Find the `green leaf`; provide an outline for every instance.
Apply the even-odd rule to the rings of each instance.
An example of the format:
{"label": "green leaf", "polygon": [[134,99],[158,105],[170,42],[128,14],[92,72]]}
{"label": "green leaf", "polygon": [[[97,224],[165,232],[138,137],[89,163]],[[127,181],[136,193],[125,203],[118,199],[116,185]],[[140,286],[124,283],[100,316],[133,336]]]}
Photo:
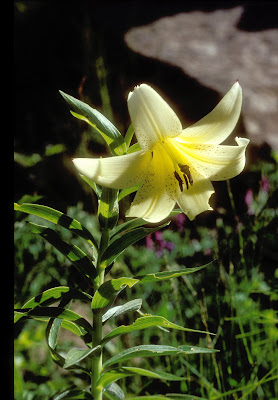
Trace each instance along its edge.
{"label": "green leaf", "polygon": [[199,354],[214,353],[220,351],[216,349],[205,348],[201,347],[194,346],[182,345],[177,347],[184,353],[189,354]]}
{"label": "green leaf", "polygon": [[88,357],[97,350],[101,349],[101,346],[99,345],[91,349],[86,350],[82,349],[71,349],[68,353],[63,367],[66,368],[72,367],[74,365]]}
{"label": "green leaf", "polygon": [[115,383],[114,382],[109,385],[105,387],[103,391],[107,397],[111,400],[123,400],[125,399],[125,395],[121,388]]}
{"label": "green leaf", "polygon": [[128,154],[133,153],[137,151],[141,150],[141,147],[139,143],[138,142],[134,144],[128,148],[127,153]]}
{"label": "green leaf", "polygon": [[124,140],[126,143],[127,148],[129,148],[131,141],[135,132],[134,133],[134,128],[132,124],[131,123],[125,135]]}
{"label": "green leaf", "polygon": [[125,233],[119,238],[112,241],[104,253],[101,258],[101,267],[104,268],[108,267],[125,249],[150,234],[164,227],[170,223],[168,222],[161,226],[153,228],[148,228],[142,227],[134,229]]}
{"label": "green leaf", "polygon": [[92,309],[96,309],[95,310],[110,306],[114,301],[119,293],[127,286],[130,288],[138,283],[142,283],[153,282],[169,279],[193,273],[201,270],[214,264],[214,261],[203,266],[183,269],[181,270],[159,272],[157,273],[152,273],[142,276],[130,277],[124,277],[107,281],[95,292],[92,302]]}
{"label": "green leaf", "polygon": [[103,324],[105,322],[112,317],[116,317],[123,314],[127,312],[134,311],[138,311],[141,307],[142,303],[142,299],[134,299],[136,300],[132,300],[120,306],[117,306],[110,309],[102,316],[102,320]]}
{"label": "green leaf", "polygon": [[121,199],[122,200],[125,197],[134,192],[138,190],[141,184],[141,181],[140,183],[134,186],[126,188],[121,190],[118,197],[118,201],[119,203]]}
{"label": "green leaf", "polygon": [[182,353],[178,348],[172,346],[160,345],[142,345],[138,346],[132,347],[123,351],[112,357],[103,364],[103,368],[107,368],[107,367],[117,363],[129,360],[136,357],[149,357],[169,355],[174,355]]}
{"label": "green leaf", "polygon": [[[78,299],[84,301],[91,301],[92,297],[88,294],[78,290],[65,286],[61,286],[59,287],[55,287],[47,290],[32,298],[25,303],[22,307],[22,309],[28,308],[32,309],[39,306],[48,306],[62,299]],[[16,314],[14,322],[17,322],[22,316]]]}
{"label": "green leaf", "polygon": [[46,330],[46,338],[47,344],[51,354],[53,361],[61,367],[63,367],[65,360],[65,358],[59,354],[56,350],[57,340],[58,334],[62,321],[62,319],[56,318],[51,318],[48,323]]}
{"label": "green leaf", "polygon": [[17,211],[20,211],[26,213],[37,216],[53,223],[61,226],[69,230],[73,233],[81,237],[87,241],[91,245],[92,245],[96,250],[98,246],[96,241],[90,232],[83,226],[82,226],[80,222],[59,211],[49,207],[42,205],[36,204],[24,203],[20,205],[15,203],[13,208]]}
{"label": "green leaf", "polygon": [[169,381],[181,381],[187,378],[183,378],[164,372],[155,372],[140,368],[134,367],[123,367],[121,368],[103,373],[97,383],[98,386],[105,387],[115,381],[119,379],[124,378],[128,376],[137,375],[146,376],[151,378]]}
{"label": "green leaf", "polygon": [[[53,361],[61,367],[65,368],[65,364],[66,360],[65,359],[62,355],[58,353],[56,349],[59,330],[62,326],[68,328],[69,324],[73,325],[77,328],[78,328],[75,324],[69,321],[63,320],[59,318],[51,318],[48,323],[46,330],[46,336],[47,344],[49,348]],[[87,372],[86,369],[72,362],[71,365],[67,365],[67,369],[68,368],[74,369],[73,368],[81,369],[85,372]],[[90,351],[91,349],[87,350]]]}
{"label": "green leaf", "polygon": [[69,259],[82,275],[88,277],[92,279],[96,277],[97,273],[95,268],[91,260],[87,256],[80,248],[75,245],[71,245],[62,240],[59,234],[50,228],[40,225],[29,222],[29,225],[33,233],[39,234],[41,236],[51,244]]}
{"label": "green leaf", "polygon": [[[140,218],[135,218],[122,224],[118,226],[114,229],[111,232],[111,238],[113,238],[117,235],[124,232],[129,231],[142,226],[147,225],[148,225],[148,228],[154,228],[159,229],[166,225],[163,224],[165,223],[153,224],[148,224],[144,219]],[[172,217],[181,213],[181,209],[176,209],[172,211],[167,219],[167,220],[172,218]],[[131,188],[127,188],[126,190],[133,189]],[[119,198],[120,198],[122,191],[119,196]]]}
{"label": "green leaf", "polygon": [[145,396],[137,396],[132,398],[132,400],[136,399],[137,400],[164,400],[169,398],[164,395],[147,395]]}
{"label": "green leaf", "polygon": [[52,145],[48,145],[45,150],[45,156],[50,156],[54,155],[59,154],[66,151],[66,147],[65,145],[61,143],[59,143]]}
{"label": "green leaf", "polygon": [[170,394],[166,394],[166,399],[179,400],[208,400],[202,397],[194,396],[187,394],[178,394],[174,393],[172,394],[168,393]]}
{"label": "green leaf", "polygon": [[92,333],[93,329],[89,322],[82,317],[78,314],[70,310],[59,307],[38,307],[33,309],[15,309],[15,313],[23,314],[24,317],[45,319],[54,318],[64,319],[73,322],[79,326],[83,327],[88,333]]}
{"label": "green leaf", "polygon": [[173,393],[173,394],[160,395],[156,395],[136,396],[131,399],[133,400],[170,400],[168,399],[177,400],[208,400],[206,398],[191,395],[183,394],[178,394]]}
{"label": "green leaf", "polygon": [[193,346],[181,346],[177,347],[162,345],[142,345],[140,346],[136,346],[128,349],[114,356],[108,360],[103,364],[103,368],[106,368],[111,365],[138,357],[149,357],[170,355],[185,354],[211,353],[218,351],[213,349],[209,349]]}
{"label": "green leaf", "polygon": [[139,281],[135,279],[123,277],[123,278],[114,279],[104,282],[95,293],[93,297],[92,304],[92,309],[95,310],[101,309],[109,306],[113,303],[117,296],[126,286],[131,287]]}
{"label": "green leaf", "polygon": [[101,344],[105,344],[106,343],[115,337],[124,334],[138,330],[142,330],[151,327],[160,327],[176,329],[180,330],[185,331],[200,333],[207,333],[200,330],[196,330],[182,327],[169,321],[165,318],[161,316],[156,316],[148,315],[139,318],[132,324],[127,326],[123,325],[113,330],[102,339]]}
{"label": "green leaf", "polygon": [[169,399],[164,395],[148,395],[146,396],[139,396],[133,397],[133,400],[135,399],[138,400],[162,400]]}
{"label": "green leaf", "polygon": [[67,390],[64,392],[55,397],[53,400],[94,400],[91,394],[83,390],[74,389],[72,390]]}
{"label": "green leaf", "polygon": [[86,333],[88,332],[81,326],[76,325],[74,322],[70,321],[63,319],[65,320],[62,320],[61,328],[63,328],[76,335],[82,339],[87,345],[91,344],[92,340],[92,337],[90,333]]}
{"label": "green leaf", "polygon": [[154,273],[147,274],[143,276],[135,276],[134,279],[136,279],[141,283],[146,283],[159,281],[174,278],[193,273],[197,272],[205,268],[209,268],[215,266],[216,264],[216,260],[213,260],[213,261],[205,265],[197,267],[181,269],[181,270],[166,271]]}
{"label": "green leaf", "polygon": [[98,111],[94,109],[87,104],[61,91],[60,93],[66,101],[70,107],[71,114],[75,117],[86,122],[96,130],[103,137],[110,149],[113,155],[122,155],[126,153],[126,144],[121,134],[115,126],[104,116]]}
{"label": "green leaf", "polygon": [[82,179],[91,187],[99,199],[101,197],[102,191],[101,187],[94,182],[92,180],[81,174],[79,174]]}

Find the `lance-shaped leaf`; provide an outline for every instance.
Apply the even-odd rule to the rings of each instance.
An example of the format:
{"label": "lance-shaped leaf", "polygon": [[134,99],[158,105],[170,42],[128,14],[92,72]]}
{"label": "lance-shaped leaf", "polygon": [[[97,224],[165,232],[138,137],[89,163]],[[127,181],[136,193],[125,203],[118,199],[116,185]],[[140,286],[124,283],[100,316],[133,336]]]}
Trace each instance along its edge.
{"label": "lance-shaped leaf", "polygon": [[134,367],[124,367],[106,372],[102,374],[97,383],[98,386],[105,387],[113,382],[117,381],[119,379],[124,378],[128,376],[137,375],[145,376],[150,378],[163,380],[168,381],[181,381],[187,378],[179,377],[170,373],[162,372],[155,372],[140,368]]}
{"label": "lance-shaped leaf", "polygon": [[91,394],[90,393],[85,391],[86,390],[73,389],[69,389],[55,397],[53,400],[94,400]]}
{"label": "lance-shaped leaf", "polygon": [[101,349],[101,346],[99,345],[91,349],[71,349],[68,353],[66,357],[65,363],[64,363],[63,367],[66,368],[72,367],[74,365],[90,356],[91,354],[100,349]]}
{"label": "lance-shaped leaf", "polygon": [[126,143],[127,148],[129,147],[134,134],[135,133],[134,128],[132,124],[131,123],[125,135],[124,140]]}
{"label": "lance-shaped leaf", "polygon": [[122,155],[126,153],[126,143],[123,137],[116,127],[104,116],[98,111],[94,109],[87,104],[61,91],[60,93],[69,105],[72,115],[77,118],[86,122],[91,126],[102,136],[109,147],[113,155]]}
{"label": "lance-shaped leaf", "polygon": [[58,318],[51,318],[48,323],[46,330],[46,341],[52,357],[53,361],[61,367],[63,367],[65,360],[65,358],[56,351],[58,333],[62,323],[62,319]]}
{"label": "lance-shaped leaf", "polygon": [[187,394],[183,394],[169,393],[170,394],[162,395],[156,395],[136,396],[131,399],[133,400],[170,400],[168,399],[177,400],[207,400],[205,398]]}
{"label": "lance-shaped leaf", "polygon": [[[79,327],[73,323],[69,321],[63,320],[59,318],[51,318],[48,323],[46,330],[46,338],[47,344],[51,354],[53,361],[61,367],[64,367],[64,365],[66,361],[64,357],[60,354],[58,352],[56,348],[57,344],[57,341],[59,330],[62,326],[63,327],[67,329],[69,328],[69,324],[71,324],[71,329],[74,325],[75,326],[75,330],[69,329],[69,330],[75,333],[76,333],[76,329],[80,328]],[[86,373],[86,369],[73,363],[72,362],[70,368],[75,368],[82,369]]]}
{"label": "lance-shaped leaf", "polygon": [[116,306],[108,310],[102,317],[102,321],[103,323],[105,322],[112,317],[116,317],[130,311],[136,311],[140,310],[142,303],[142,299],[134,299],[122,305],[118,306]]}
{"label": "lance-shaped leaf", "polygon": [[177,277],[184,275],[190,274],[201,270],[207,267],[214,265],[214,261],[203,266],[183,269],[179,270],[171,271],[166,271],[148,274],[140,276],[132,277],[124,277],[110,280],[101,285],[99,289],[95,293],[92,302],[92,309],[99,309],[110,306],[114,301],[119,293],[126,287],[132,287],[137,284],[140,283],[154,282]]}
{"label": "lance-shaped leaf", "polygon": [[59,234],[50,228],[29,222],[29,225],[33,233],[39,234],[41,236],[51,244],[58,250],[68,258],[83,276],[89,277],[93,279],[97,276],[96,270],[91,260],[87,256],[80,248],[75,245],[71,245],[62,240]]}
{"label": "lance-shaped leaf", "polygon": [[102,188],[90,179],[84,175],[80,174],[79,174],[82,179],[91,187],[99,199],[101,196],[102,192]]}
{"label": "lance-shaped leaf", "polygon": [[[160,223],[158,224],[151,224],[147,223],[144,219],[140,218],[135,218],[133,219],[128,221],[114,228],[111,232],[111,238],[115,237],[121,233],[128,231],[130,231],[134,229],[142,226],[147,225],[148,228],[153,228],[158,227],[159,230],[160,228],[165,225]],[[172,211],[167,219],[167,221],[169,220],[173,217],[181,213],[182,212],[180,209],[176,209]],[[122,191],[119,196],[119,198],[120,198]],[[126,189],[127,190],[131,188]]]}
{"label": "lance-shaped leaf", "polygon": [[113,303],[119,292],[123,290],[126,286],[131,287],[139,281],[135,279],[123,277],[123,278],[114,279],[107,281],[100,286],[98,290],[94,294],[92,302],[92,309],[95,310],[101,309],[109,306]]}
{"label": "lance-shaped leaf", "polygon": [[65,320],[66,319],[62,320],[61,328],[63,328],[71,332],[79,337],[83,340],[85,344],[90,345],[91,345],[92,339],[92,335],[86,331],[83,327],[71,321]]}
{"label": "lance-shaped leaf", "polygon": [[205,268],[209,268],[215,266],[216,264],[216,260],[213,260],[213,261],[205,265],[197,267],[188,268],[177,270],[169,271],[165,271],[153,273],[150,273],[145,275],[139,276],[135,276],[134,279],[136,279],[141,283],[146,283],[159,281],[174,278],[193,273],[197,272]]}
{"label": "lance-shaped leaf", "polygon": [[133,193],[138,190],[141,184],[141,181],[140,183],[134,186],[126,188],[120,191],[118,198],[118,202],[120,202],[120,200],[121,200],[125,197],[132,193]]}
{"label": "lance-shaped leaf", "polygon": [[15,313],[23,314],[23,316],[32,318],[32,317],[36,318],[45,319],[54,318],[58,318],[62,320],[64,319],[73,322],[79,326],[83,327],[88,333],[92,333],[93,329],[89,322],[78,314],[70,310],[59,307],[38,307],[33,309],[15,309]]}
{"label": "lance-shaped leaf", "polygon": [[106,343],[115,337],[124,334],[138,330],[142,330],[151,327],[159,327],[175,329],[185,331],[200,333],[207,333],[200,330],[196,330],[182,327],[169,321],[165,318],[161,316],[146,315],[137,319],[133,324],[127,326],[123,325],[113,330],[102,339],[101,343],[104,344]]}
{"label": "lance-shaped leaf", "polygon": [[[32,309],[39,306],[48,306],[54,303],[63,299],[76,299],[84,301],[91,301],[92,297],[88,294],[84,292],[65,286],[61,286],[59,287],[55,287],[47,290],[32,298],[25,303],[22,307],[23,310],[27,308]],[[15,318],[14,322],[17,322],[22,316],[18,314]]]}
{"label": "lance-shaped leaf", "polygon": [[97,242],[89,231],[78,221],[59,211],[54,209],[47,206],[37,204],[25,203],[20,205],[15,203],[13,208],[17,211],[20,211],[26,213],[37,216],[53,223],[61,226],[69,230],[73,233],[81,237],[87,241],[91,245],[97,250]]}
{"label": "lance-shaped leaf", "polygon": [[108,247],[104,253],[101,258],[101,267],[104,268],[108,267],[125,249],[150,234],[164,227],[170,223],[168,222],[162,225],[151,228],[140,227],[132,230],[125,233],[120,237],[111,242],[111,243]]}
{"label": "lance-shaped leaf", "polygon": [[125,399],[125,395],[122,389],[114,382],[104,388],[103,391],[104,392],[106,397],[107,397],[111,400],[123,400]]}
{"label": "lance-shaped leaf", "polygon": [[117,363],[129,360],[133,358],[140,357],[149,357],[170,355],[185,354],[211,353],[218,351],[216,350],[193,346],[182,346],[176,347],[164,345],[139,345],[141,346],[136,346],[128,349],[112,357],[103,364],[103,368],[107,368],[107,367]]}

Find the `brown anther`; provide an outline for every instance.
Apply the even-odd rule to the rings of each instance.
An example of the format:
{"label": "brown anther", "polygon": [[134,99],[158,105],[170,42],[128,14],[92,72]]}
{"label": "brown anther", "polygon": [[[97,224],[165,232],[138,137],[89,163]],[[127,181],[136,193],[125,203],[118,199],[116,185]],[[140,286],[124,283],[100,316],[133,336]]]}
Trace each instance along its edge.
{"label": "brown anther", "polygon": [[189,169],[190,167],[188,165],[184,165],[178,164],[178,165],[180,169],[182,173],[183,171],[183,174],[185,181],[187,185],[187,190],[188,188],[188,181],[192,187],[193,183],[193,179]]}
{"label": "brown anther", "polygon": [[179,174],[175,171],[174,174],[175,177],[179,184],[179,186],[182,193],[183,190],[183,183],[184,183],[181,178]]}

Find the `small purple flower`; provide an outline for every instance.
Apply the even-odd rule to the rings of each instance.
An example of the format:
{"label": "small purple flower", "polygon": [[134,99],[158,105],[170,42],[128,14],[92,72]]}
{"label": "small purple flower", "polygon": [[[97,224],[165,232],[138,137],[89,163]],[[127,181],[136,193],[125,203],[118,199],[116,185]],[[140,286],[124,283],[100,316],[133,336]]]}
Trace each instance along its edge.
{"label": "small purple flower", "polygon": [[151,250],[155,250],[156,252],[157,257],[161,257],[164,249],[170,252],[173,250],[174,246],[175,245],[171,242],[165,241],[163,238],[162,232],[158,231],[154,233],[154,240],[152,239],[152,235],[148,235],[146,238],[146,247]]}
{"label": "small purple flower", "polygon": [[253,202],[253,193],[252,189],[248,189],[245,195],[245,203],[247,206],[248,211],[247,211],[249,215],[254,215],[254,210],[252,206]]}
{"label": "small purple flower", "polygon": [[267,177],[265,176],[263,176],[261,182],[261,190],[264,192],[268,193],[270,187],[270,183]]}
{"label": "small purple flower", "polygon": [[146,246],[147,248],[152,250],[154,246],[154,243],[151,237],[151,235],[148,235],[146,238]]}
{"label": "small purple flower", "polygon": [[183,230],[185,221],[186,221],[186,217],[185,214],[181,213],[175,216],[175,221],[179,232],[181,232]]}

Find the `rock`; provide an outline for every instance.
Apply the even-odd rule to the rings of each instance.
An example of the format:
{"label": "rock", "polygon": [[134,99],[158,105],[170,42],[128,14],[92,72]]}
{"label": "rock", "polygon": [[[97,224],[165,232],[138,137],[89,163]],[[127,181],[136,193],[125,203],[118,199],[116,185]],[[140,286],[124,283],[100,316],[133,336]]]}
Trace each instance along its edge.
{"label": "rock", "polygon": [[132,50],[142,55],[160,60],[183,70],[185,74],[195,79],[204,86],[216,90],[222,97],[235,81],[238,79],[243,89],[243,106],[242,110],[243,120],[247,134],[254,144],[259,145],[266,142],[273,148],[278,150],[278,42],[278,29],[270,29],[259,31],[245,31],[237,28],[243,12],[242,6],[229,9],[218,10],[211,12],[195,11],[177,14],[173,16],[165,17],[147,25],[131,28],[125,35],[125,41]]}

